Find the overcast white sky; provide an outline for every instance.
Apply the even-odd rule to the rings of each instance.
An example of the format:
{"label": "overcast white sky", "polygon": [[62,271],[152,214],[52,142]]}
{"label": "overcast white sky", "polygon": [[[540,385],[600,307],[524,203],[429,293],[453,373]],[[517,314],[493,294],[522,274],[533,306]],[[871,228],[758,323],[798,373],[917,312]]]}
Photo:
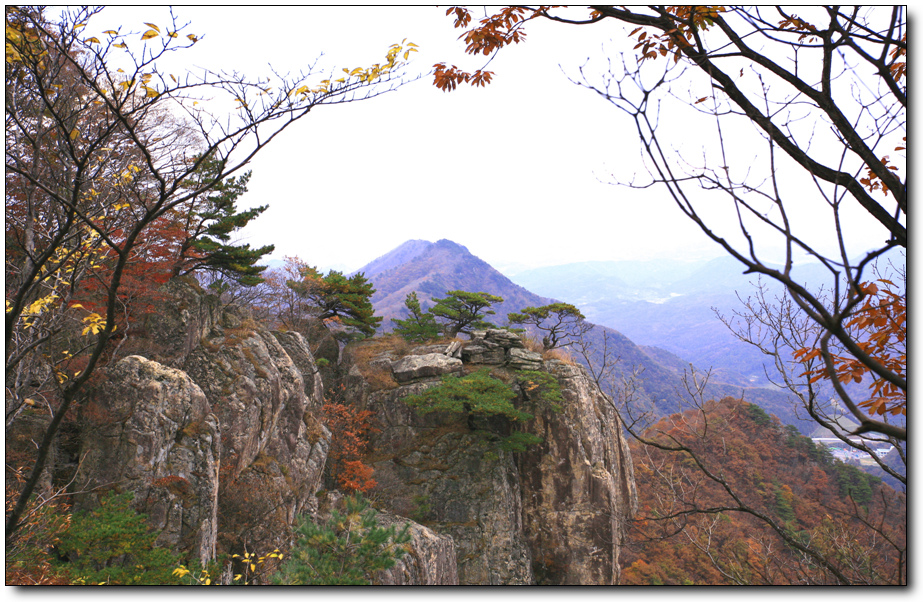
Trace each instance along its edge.
{"label": "overcast white sky", "polygon": [[[504,50],[489,68],[498,74],[490,87],[445,93],[436,89],[428,75],[380,98],[338,106],[320,107],[288,130],[253,161],[250,192],[241,199],[244,206],[266,204],[271,207],[245,230],[245,240],[253,245],[276,244],[275,260],[291,254],[324,268],[356,269],[409,239],[452,239],[496,267],[552,265],[580,261],[666,257],[688,259],[717,257],[724,253],[678,211],[662,189],[635,190],[609,184],[613,170],[625,178],[642,166],[632,123],[598,96],[569,82],[561,70],[573,74],[590,56],[597,60],[632,48],[624,28],[611,22],[582,28],[532,22],[526,43]],[[472,69],[482,66],[483,58],[468,57],[444,8],[180,7],[174,11],[203,41],[175,57],[185,66],[239,71],[254,77],[268,73],[268,64],[281,72],[302,70],[322,53],[319,65],[324,68],[365,66],[381,61],[388,46],[405,38],[421,46],[406,72],[410,76],[428,73],[434,63],[443,61]],[[140,32],[144,21],[167,24],[167,9],[110,7],[94,20],[99,31],[117,25]]]}

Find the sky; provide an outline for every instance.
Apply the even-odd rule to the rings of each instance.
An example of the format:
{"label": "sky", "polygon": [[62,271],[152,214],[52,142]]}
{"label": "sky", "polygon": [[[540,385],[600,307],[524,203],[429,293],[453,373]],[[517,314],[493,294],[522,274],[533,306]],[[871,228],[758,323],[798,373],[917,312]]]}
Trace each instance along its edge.
{"label": "sky", "polygon": [[[177,7],[175,13],[202,40],[190,49],[171,57],[170,73],[197,67],[242,72],[253,78],[274,71],[296,72],[313,63],[328,71],[380,62],[388,45],[406,39],[421,47],[406,70],[408,83],[398,90],[372,99],[318,109],[294,124],[252,161],[249,192],[240,199],[241,206],[269,205],[269,209],[244,230],[242,239],[254,246],[275,244],[272,260],[294,255],[323,269],[355,270],[410,239],[451,239],[502,271],[594,260],[707,259],[725,254],[680,213],[662,188],[634,189],[612,183],[645,172],[632,122],[596,94],[569,81],[585,63],[593,74],[606,58],[632,52],[627,28],[609,22],[587,27],[570,27],[541,22],[529,23],[527,43],[505,48],[489,67],[497,76],[488,87],[444,93],[432,86],[431,65],[443,61],[471,70],[483,65],[485,58],[463,55],[464,46],[444,8]],[[118,25],[141,33],[145,22],[167,24],[167,9],[109,7],[93,21],[99,30]],[[664,115],[665,126],[686,129],[678,111]],[[699,137],[691,132],[679,142],[694,151]],[[869,232],[869,245],[881,238]],[[729,217],[715,212],[717,221]]]}

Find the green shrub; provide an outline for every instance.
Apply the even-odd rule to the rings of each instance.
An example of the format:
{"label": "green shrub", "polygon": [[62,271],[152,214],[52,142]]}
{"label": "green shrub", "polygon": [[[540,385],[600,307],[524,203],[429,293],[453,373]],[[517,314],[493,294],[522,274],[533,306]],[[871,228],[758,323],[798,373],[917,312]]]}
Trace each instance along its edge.
{"label": "green shrub", "polygon": [[150,531],[145,521],[146,515],[137,513],[130,505],[133,496],[130,492],[117,495],[111,491],[101,499],[98,507],[88,512],[83,511],[73,514],[70,525],[60,538],[59,549],[69,560],[61,568],[76,581],[91,584],[157,585],[180,583],[172,572],[181,559],[169,550],[153,546],[157,534]]}
{"label": "green shrub", "polygon": [[375,512],[362,497],[346,497],[346,513],[342,515],[335,510],[326,525],[315,525],[309,518],[300,517],[296,532],[298,538],[293,549],[281,566],[273,581],[277,584],[306,585],[370,585],[378,572],[392,567],[406,552],[404,545],[410,540],[407,524],[399,533],[394,525],[385,529],[379,525]]}
{"label": "green shrub", "polygon": [[[474,417],[484,418],[503,417],[514,423],[522,423],[532,419],[533,415],[516,408],[512,402],[517,396],[511,387],[489,375],[489,369],[483,369],[463,377],[451,376],[444,376],[441,384],[416,395],[412,395],[404,398],[405,402],[422,414],[437,412],[448,412],[466,415],[469,429],[475,430]],[[500,440],[500,448],[510,451],[525,451],[525,446],[541,442],[542,438],[515,430],[511,435]],[[545,386],[551,391],[551,387],[545,382]],[[560,399],[560,388],[556,391]]]}
{"label": "green shrub", "polygon": [[564,402],[561,392],[561,388],[556,378],[547,372],[537,371],[520,371],[516,376],[525,397],[531,401],[542,401],[548,404],[554,412],[559,412],[563,409],[560,403]]}
{"label": "green shrub", "polygon": [[504,383],[491,377],[488,369],[483,369],[463,377],[451,376],[443,376],[442,383],[419,394],[405,397],[404,401],[420,413],[425,414],[441,411],[486,417],[503,416],[513,420],[524,420],[531,419],[532,415],[516,409],[511,402],[516,396],[515,392]]}

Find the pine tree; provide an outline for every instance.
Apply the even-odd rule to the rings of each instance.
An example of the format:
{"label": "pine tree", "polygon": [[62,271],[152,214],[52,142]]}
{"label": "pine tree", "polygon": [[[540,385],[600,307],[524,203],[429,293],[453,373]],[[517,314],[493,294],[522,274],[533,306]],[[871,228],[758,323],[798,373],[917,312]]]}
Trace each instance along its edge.
{"label": "pine tree", "polygon": [[[218,273],[244,286],[253,286],[262,282],[261,273],[266,267],[255,264],[274,250],[274,244],[251,249],[249,244],[234,244],[230,242],[232,234],[246,226],[250,221],[264,212],[269,207],[265,205],[238,212],[236,205],[237,199],[246,192],[252,172],[248,171],[238,177],[232,176],[216,182],[208,191],[196,196],[179,210],[173,213],[172,219],[179,224],[185,236],[178,253],[178,257],[174,267],[174,276],[195,271],[210,271]],[[222,164],[216,160],[205,161],[186,187],[192,189],[199,189],[222,170]]]}
{"label": "pine tree", "polygon": [[378,572],[392,567],[406,552],[404,545],[411,540],[407,525],[399,532],[395,526],[385,528],[379,525],[376,512],[362,496],[345,498],[346,514],[341,514],[333,509],[331,519],[324,525],[314,524],[309,518],[302,516],[296,530],[298,538],[288,558],[282,565],[274,581],[278,584],[303,585],[370,585]]}
{"label": "pine tree", "polygon": [[410,315],[406,320],[392,319],[395,324],[394,332],[410,342],[422,342],[439,337],[439,327],[432,314],[422,310],[415,291],[408,294],[405,301],[405,305]]}
{"label": "pine tree", "polygon": [[323,320],[335,320],[356,332],[361,336],[372,336],[383,319],[374,315],[374,309],[369,299],[375,292],[372,283],[367,280],[362,272],[348,278],[338,271],[332,270],[325,277],[314,267],[306,266],[300,269],[301,280],[289,280],[285,284],[300,297],[314,307],[317,313],[317,318]]}
{"label": "pine tree", "polygon": [[443,299],[432,298],[435,304],[429,311],[436,317],[444,319],[443,328],[446,336],[453,337],[460,333],[469,334],[473,330],[490,328],[492,325],[482,319],[487,315],[496,314],[493,310],[486,309],[494,304],[504,302],[501,297],[482,292],[470,292],[458,290],[447,291],[447,297]]}
{"label": "pine tree", "polygon": [[111,492],[100,499],[100,505],[93,510],[77,512],[72,517],[70,527],[61,535],[58,549],[69,561],[61,567],[74,579],[89,584],[158,585],[179,583],[172,571],[179,564],[179,558],[168,549],[153,546],[158,533],[150,531],[145,519],[146,515],[137,513],[130,506],[133,496],[130,492],[117,495]]}

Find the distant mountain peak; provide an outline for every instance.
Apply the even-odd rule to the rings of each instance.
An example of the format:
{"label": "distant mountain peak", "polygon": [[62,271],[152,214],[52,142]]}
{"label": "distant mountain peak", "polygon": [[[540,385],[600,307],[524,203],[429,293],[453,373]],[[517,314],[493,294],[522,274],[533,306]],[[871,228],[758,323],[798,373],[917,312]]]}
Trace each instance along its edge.
{"label": "distant mountain peak", "polygon": [[459,250],[464,252],[468,254],[471,254],[469,250],[464,246],[447,239],[441,239],[435,243],[434,242],[434,246],[445,249],[450,250]]}
{"label": "distant mountain peak", "polygon": [[422,253],[434,246],[432,242],[420,239],[413,239],[407,241],[385,254],[377,258],[353,273],[364,273],[367,278],[371,278],[386,271],[410,261]]}

